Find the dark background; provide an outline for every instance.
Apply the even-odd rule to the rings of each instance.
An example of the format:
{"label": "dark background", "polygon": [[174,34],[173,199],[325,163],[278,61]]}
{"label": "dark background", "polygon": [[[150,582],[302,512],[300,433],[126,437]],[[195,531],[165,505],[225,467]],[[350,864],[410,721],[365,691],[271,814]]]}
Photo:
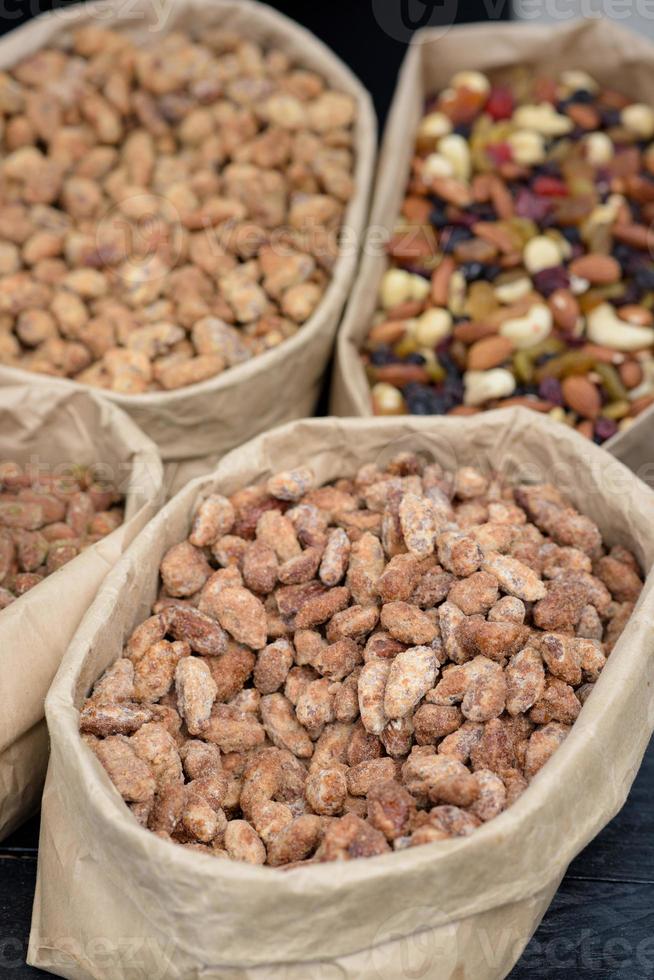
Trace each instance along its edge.
{"label": "dark background", "polygon": [[[572,864],[539,930],[511,975],[511,980],[648,980],[654,979],[654,747],[650,749],[624,810]],[[312,30],[345,60],[371,91],[381,122],[388,109],[409,33],[402,20],[399,0],[279,0],[270,4]],[[36,870],[38,819],[34,819],[0,846],[0,980],[23,980],[47,975],[24,966]],[[488,19],[488,9],[503,5],[482,0],[430,0],[430,24]],[[52,9],[53,4],[36,0],[1,0],[0,33],[5,33],[41,11]],[[426,9],[421,0],[410,0],[410,13],[414,17]],[[416,980],[442,980],[432,969]],[[497,16],[506,19],[508,2]]]}
{"label": "dark background", "polygon": [[[488,9],[498,11],[494,19],[507,19],[510,4],[501,0],[405,0],[298,0],[268,0],[269,4],[312,31],[337,53],[354,71],[373,95],[380,119],[384,116],[393,94],[397,73],[406,50],[406,43],[409,33],[403,22],[402,3],[407,2],[409,18],[418,20],[425,11],[429,14],[428,25],[488,20]],[[68,0],[3,0],[0,4],[0,33],[7,32],[37,13],[69,5]]]}

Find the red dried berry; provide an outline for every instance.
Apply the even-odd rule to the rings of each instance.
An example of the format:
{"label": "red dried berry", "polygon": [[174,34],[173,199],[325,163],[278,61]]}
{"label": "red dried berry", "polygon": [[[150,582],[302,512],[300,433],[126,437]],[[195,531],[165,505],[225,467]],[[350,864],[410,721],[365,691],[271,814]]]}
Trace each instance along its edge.
{"label": "red dried berry", "polygon": [[534,181],[532,186],[533,190],[536,194],[551,197],[567,197],[569,192],[565,183],[556,177],[546,176],[539,176]]}
{"label": "red dried berry", "polygon": [[491,90],[486,107],[486,112],[496,121],[508,119],[512,117],[514,109],[514,100],[512,92],[507,87],[496,87]]}
{"label": "red dried berry", "polygon": [[496,167],[498,167],[502,164],[512,162],[513,158],[512,148],[508,142],[499,142],[501,143],[490,144],[486,146],[486,152]]}

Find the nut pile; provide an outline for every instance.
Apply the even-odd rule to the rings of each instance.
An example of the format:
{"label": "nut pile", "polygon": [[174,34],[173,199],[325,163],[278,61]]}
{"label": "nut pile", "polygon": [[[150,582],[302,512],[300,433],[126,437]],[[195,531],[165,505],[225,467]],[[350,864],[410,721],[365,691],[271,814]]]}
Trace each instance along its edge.
{"label": "nut pile", "polygon": [[225,497],[214,493],[199,505],[188,539],[168,549],[161,563],[162,587],[152,613],[129,637],[123,654],[96,684],[81,711],[80,730],[137,820],[161,837],[221,858],[278,866],[364,857],[469,833],[510,806],[566,738],[633,609],[643,584],[638,566],[628,549],[604,547],[598,528],[549,485],[509,486],[470,467],[451,475],[407,452],[394,458],[385,470],[365,464],[354,477],[316,488],[312,470],[302,467]]}
{"label": "nut pile", "polygon": [[2,363],[127,394],[174,389],[208,379],[281,343],[309,319],[324,296],[338,252],[337,236],[353,186],[353,128],[357,104],[350,95],[330,89],[321,76],[293,65],[287,55],[222,30],[203,30],[200,41],[176,32],[147,47],[137,47],[124,35],[92,26],[77,30],[68,48],[41,50],[0,75],[0,357]]}
{"label": "nut pile", "polygon": [[418,129],[410,180],[399,220],[388,247],[392,264],[381,281],[378,310],[362,353],[372,388],[373,410],[378,414],[467,414],[516,403],[548,414],[601,443],[626,427],[654,401],[654,269],[649,228],[654,218],[654,109],[601,87],[584,71],[564,71],[557,80],[516,70],[493,81],[478,71],[457,72],[447,89],[430,101]]}
{"label": "nut pile", "polygon": [[0,463],[0,610],[4,608],[75,557],[83,550],[109,534],[123,523],[124,515],[121,496],[106,480],[100,479],[92,467],[70,466],[63,476],[22,467],[14,461],[5,460]]}

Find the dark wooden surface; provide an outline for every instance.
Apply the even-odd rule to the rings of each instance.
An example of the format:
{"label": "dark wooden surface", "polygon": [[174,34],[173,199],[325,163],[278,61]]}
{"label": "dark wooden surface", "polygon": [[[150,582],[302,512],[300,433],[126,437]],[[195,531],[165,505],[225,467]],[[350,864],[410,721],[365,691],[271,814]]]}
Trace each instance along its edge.
{"label": "dark wooden surface", "polygon": [[[626,805],[619,815],[573,863],[538,931],[511,975],[510,980],[650,980],[654,977],[654,747],[652,743]],[[36,871],[38,820],[33,820],[0,847],[0,980],[19,980],[47,975],[24,965]],[[441,980],[434,975],[421,980]]]}

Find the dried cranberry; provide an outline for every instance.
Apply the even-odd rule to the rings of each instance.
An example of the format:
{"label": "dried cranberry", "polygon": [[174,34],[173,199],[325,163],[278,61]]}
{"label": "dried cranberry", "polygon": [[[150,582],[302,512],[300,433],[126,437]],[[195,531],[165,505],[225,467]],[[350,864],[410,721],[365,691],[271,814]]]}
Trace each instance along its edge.
{"label": "dried cranberry", "polygon": [[537,196],[524,187],[516,194],[515,205],[516,216],[530,219],[538,223],[544,221],[551,207],[551,200],[547,198]]}
{"label": "dried cranberry", "polygon": [[565,183],[558,178],[547,176],[538,176],[533,183],[533,191],[538,195],[542,195],[548,197],[563,197],[568,196],[568,189]]}
{"label": "dried cranberry", "polygon": [[536,290],[546,297],[550,295],[557,289],[565,289],[569,288],[570,282],[568,273],[564,266],[560,265],[539,271],[533,275],[533,282]]}
{"label": "dried cranberry", "polygon": [[540,398],[553,404],[559,406],[563,406],[564,402],[560,382],[555,377],[544,377],[540,383],[538,389],[538,394]]}
{"label": "dried cranberry", "polygon": [[509,119],[512,117],[514,109],[514,100],[512,92],[509,88],[499,86],[492,89],[485,110],[495,121]]}
{"label": "dried cranberry", "polygon": [[618,430],[618,425],[614,420],[606,418],[599,418],[595,424],[595,437],[598,442],[603,442],[615,435]]}
{"label": "dried cranberry", "polygon": [[495,165],[499,167],[502,164],[512,162],[513,158],[513,153],[510,144],[506,142],[502,142],[494,144],[488,144],[485,149],[487,154]]}

